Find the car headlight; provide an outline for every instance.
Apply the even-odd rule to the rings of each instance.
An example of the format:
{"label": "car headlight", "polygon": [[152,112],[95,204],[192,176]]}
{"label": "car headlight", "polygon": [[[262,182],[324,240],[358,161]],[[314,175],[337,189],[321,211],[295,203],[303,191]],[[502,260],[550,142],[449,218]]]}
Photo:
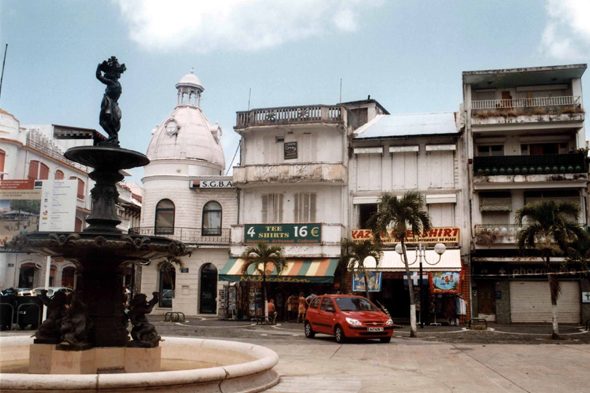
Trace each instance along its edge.
{"label": "car headlight", "polygon": [[393,323],[392,319],[388,319],[386,323],[384,324],[387,326],[392,326],[393,324]]}
{"label": "car headlight", "polygon": [[362,323],[359,321],[355,319],[350,318],[346,318],[347,323],[354,326],[362,326]]}

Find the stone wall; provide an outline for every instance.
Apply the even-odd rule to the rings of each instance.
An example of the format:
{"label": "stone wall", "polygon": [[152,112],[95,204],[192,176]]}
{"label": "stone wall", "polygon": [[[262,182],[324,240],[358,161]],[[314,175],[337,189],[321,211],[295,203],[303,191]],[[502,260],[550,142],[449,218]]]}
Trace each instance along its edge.
{"label": "stone wall", "polygon": [[510,304],[510,281],[506,279],[507,280],[501,280],[496,283],[496,291],[501,291],[501,298],[496,298],[496,322],[501,324],[506,323],[511,323]]}

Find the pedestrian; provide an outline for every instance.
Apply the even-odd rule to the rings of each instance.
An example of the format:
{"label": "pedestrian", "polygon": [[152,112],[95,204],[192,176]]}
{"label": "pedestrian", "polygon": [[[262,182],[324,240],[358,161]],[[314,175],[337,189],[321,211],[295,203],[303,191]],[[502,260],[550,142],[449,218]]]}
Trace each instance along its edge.
{"label": "pedestrian", "polygon": [[308,304],[305,297],[303,293],[300,293],[298,300],[299,304],[298,306],[298,310],[297,323],[299,323],[299,320],[301,316],[301,323],[303,323],[305,318],[306,309]]}
{"label": "pedestrian", "polygon": [[277,313],[276,310],[275,306],[274,301],[272,298],[268,303],[268,312],[269,320],[273,321],[272,322],[272,324],[276,324]]}

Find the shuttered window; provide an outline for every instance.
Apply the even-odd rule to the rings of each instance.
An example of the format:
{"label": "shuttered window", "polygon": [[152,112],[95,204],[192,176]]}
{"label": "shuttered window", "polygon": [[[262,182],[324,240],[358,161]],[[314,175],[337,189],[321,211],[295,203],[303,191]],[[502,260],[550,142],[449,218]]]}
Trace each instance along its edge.
{"label": "shuttered window", "polygon": [[85,185],[84,181],[74,176],[72,176],[71,175],[70,180],[76,180],[78,181],[77,196],[78,199],[85,199]]}
{"label": "shuttered window", "polygon": [[4,179],[3,178],[3,174],[5,165],[5,158],[6,154],[5,151],[4,151],[0,149],[0,180]]}
{"label": "shuttered window", "polygon": [[28,179],[30,180],[34,180],[38,179],[39,163],[39,161],[31,160],[29,166],[29,170]]}
{"label": "shuttered window", "polygon": [[57,170],[55,173],[55,180],[60,180],[64,179],[64,174],[61,170]]}
{"label": "shuttered window", "polygon": [[283,194],[267,194],[262,196],[262,223],[283,223]]}
{"label": "shuttered window", "polygon": [[40,163],[40,170],[39,179],[41,180],[45,180],[49,179],[49,167],[43,163]]}
{"label": "shuttered window", "polygon": [[316,193],[296,193],[294,196],[294,222],[299,223],[308,223],[316,221]]}

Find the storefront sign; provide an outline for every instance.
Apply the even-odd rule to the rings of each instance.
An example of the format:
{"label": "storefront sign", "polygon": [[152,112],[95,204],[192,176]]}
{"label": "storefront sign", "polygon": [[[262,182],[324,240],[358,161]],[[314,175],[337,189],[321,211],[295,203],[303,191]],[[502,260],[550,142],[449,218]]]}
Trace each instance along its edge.
{"label": "storefront sign", "polygon": [[298,158],[297,147],[297,142],[285,142],[284,145],[284,159],[296,159]]}
{"label": "storefront sign", "polygon": [[431,293],[460,293],[461,285],[461,272],[430,272],[430,285]]}
{"label": "storefront sign", "polygon": [[273,244],[321,244],[321,234],[322,224],[317,224],[300,223],[302,224],[246,224],[244,228],[245,232],[244,238],[246,244],[255,244],[259,242],[263,242]]}
{"label": "storefront sign", "polygon": [[[288,276],[267,276],[265,281],[269,283],[273,282],[290,283],[304,283],[321,282],[325,281],[326,282],[331,282],[328,280],[313,280],[309,278]],[[263,280],[262,275],[247,275],[245,276],[240,276],[239,281],[242,282],[262,282]]]}
{"label": "storefront sign", "polygon": [[[369,292],[380,292],[382,287],[382,272],[370,271],[372,272],[366,272],[366,276],[368,289]],[[352,290],[356,292],[365,292],[365,275],[361,272],[354,272],[353,277]]]}
{"label": "storefront sign", "polygon": [[190,188],[205,188],[209,189],[226,188],[235,188],[232,181],[226,180],[191,180],[190,183]]}
{"label": "storefront sign", "polygon": [[[431,228],[429,232],[422,235],[422,243],[426,244],[445,243],[458,243],[460,239],[460,229],[456,227],[437,227],[435,228]],[[368,229],[357,229],[352,231],[352,240],[359,242],[366,240],[372,240],[373,238],[372,231]],[[388,230],[389,236],[381,238],[384,245],[394,245],[400,242],[399,240],[394,238],[392,229]],[[407,239],[404,244],[418,244],[418,236],[414,237],[412,231],[407,231]]]}

